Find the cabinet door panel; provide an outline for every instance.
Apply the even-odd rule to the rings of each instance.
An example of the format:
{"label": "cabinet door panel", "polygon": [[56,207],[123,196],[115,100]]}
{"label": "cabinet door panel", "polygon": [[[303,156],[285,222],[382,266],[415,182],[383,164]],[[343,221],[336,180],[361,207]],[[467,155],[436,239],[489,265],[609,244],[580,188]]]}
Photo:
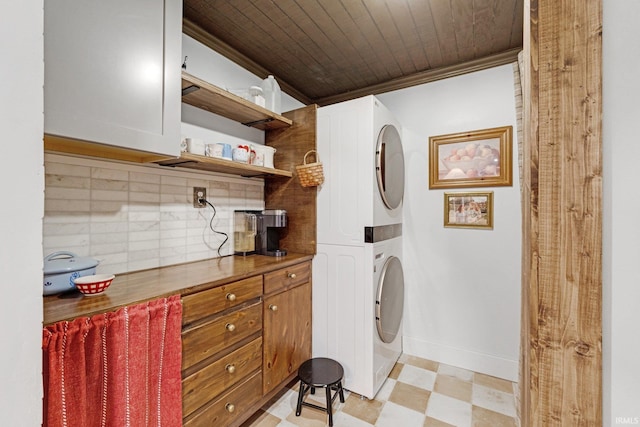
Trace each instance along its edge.
{"label": "cabinet door panel", "polygon": [[311,357],[311,283],[307,283],[276,295],[264,299],[264,319],[263,342],[264,351],[263,368],[263,394],[267,393],[277,386],[299,368],[300,364]]}
{"label": "cabinet door panel", "polygon": [[170,0],[139,0],[135,1],[117,0],[107,2],[95,1],[58,0],[45,3],[45,100],[45,133],[65,137],[159,153],[179,154],[180,107],[181,2]]}

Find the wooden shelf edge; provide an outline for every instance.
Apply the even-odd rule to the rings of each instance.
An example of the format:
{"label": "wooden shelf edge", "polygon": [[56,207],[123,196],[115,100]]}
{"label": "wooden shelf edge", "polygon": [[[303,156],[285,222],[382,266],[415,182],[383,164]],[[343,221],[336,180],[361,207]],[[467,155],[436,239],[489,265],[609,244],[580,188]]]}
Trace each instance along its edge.
{"label": "wooden shelf edge", "polygon": [[276,176],[289,178],[293,177],[293,173],[289,171],[239,163],[229,160],[187,153],[182,153],[180,157],[168,159],[166,158],[153,162],[163,166],[180,167],[205,171],[234,174],[246,177],[271,177]]}
{"label": "wooden shelf edge", "polygon": [[[182,72],[182,88],[183,92],[182,101],[195,107],[214,113],[255,128],[265,130],[288,127],[293,124],[292,120],[253,103],[185,72]],[[195,86],[194,90],[188,90]]]}
{"label": "wooden shelf edge", "polygon": [[238,175],[244,177],[278,177],[291,178],[294,174],[290,171],[238,163],[229,160],[197,155],[189,153],[181,153],[180,157],[161,155],[79,140],[71,139],[45,134],[44,139],[44,150],[48,152],[83,156],[137,163],[154,163],[162,166],[179,167],[208,172],[214,172]]}
{"label": "wooden shelf edge", "polygon": [[155,162],[171,158],[172,157],[130,149],[123,148],[97,143],[45,134],[44,135],[44,150],[50,152],[69,154],[132,162],[137,163],[148,163]]}

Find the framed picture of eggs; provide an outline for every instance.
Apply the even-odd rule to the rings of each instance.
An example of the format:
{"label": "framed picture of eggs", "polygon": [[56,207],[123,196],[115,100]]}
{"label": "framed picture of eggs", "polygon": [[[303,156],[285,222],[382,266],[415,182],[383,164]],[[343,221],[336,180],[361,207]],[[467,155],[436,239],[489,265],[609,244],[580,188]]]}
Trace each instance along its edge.
{"label": "framed picture of eggs", "polygon": [[500,127],[459,133],[435,136],[429,137],[429,189],[488,187],[486,186],[512,186],[512,126]]}
{"label": "framed picture of eggs", "polygon": [[493,192],[474,192],[470,193],[444,193],[444,227],[468,228],[493,229]]}

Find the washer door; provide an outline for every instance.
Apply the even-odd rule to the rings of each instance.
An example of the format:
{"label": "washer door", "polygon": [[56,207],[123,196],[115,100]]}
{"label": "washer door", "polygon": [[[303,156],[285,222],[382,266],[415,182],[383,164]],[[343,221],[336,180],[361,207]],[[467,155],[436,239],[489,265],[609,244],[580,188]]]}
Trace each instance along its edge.
{"label": "washer door", "polygon": [[376,149],[376,169],[378,188],[382,199],[387,208],[394,209],[400,206],[403,198],[404,190],[404,159],[401,140],[399,133],[394,125],[385,125],[379,133]]}
{"label": "washer door", "polygon": [[404,279],[402,266],[400,260],[396,257],[392,256],[388,258],[383,267],[378,284],[376,304],[376,325],[379,337],[385,343],[390,343],[394,341],[398,333],[402,321],[404,297]]}

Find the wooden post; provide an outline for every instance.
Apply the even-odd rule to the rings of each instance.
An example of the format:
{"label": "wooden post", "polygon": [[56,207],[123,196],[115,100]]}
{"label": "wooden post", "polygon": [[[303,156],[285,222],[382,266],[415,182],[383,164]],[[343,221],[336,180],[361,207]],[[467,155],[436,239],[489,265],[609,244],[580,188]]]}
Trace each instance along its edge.
{"label": "wooden post", "polygon": [[523,426],[602,426],[602,137],[601,126],[602,104],[602,0],[525,0],[525,6],[524,139],[523,282],[522,363],[520,388],[521,394],[521,420]]}

